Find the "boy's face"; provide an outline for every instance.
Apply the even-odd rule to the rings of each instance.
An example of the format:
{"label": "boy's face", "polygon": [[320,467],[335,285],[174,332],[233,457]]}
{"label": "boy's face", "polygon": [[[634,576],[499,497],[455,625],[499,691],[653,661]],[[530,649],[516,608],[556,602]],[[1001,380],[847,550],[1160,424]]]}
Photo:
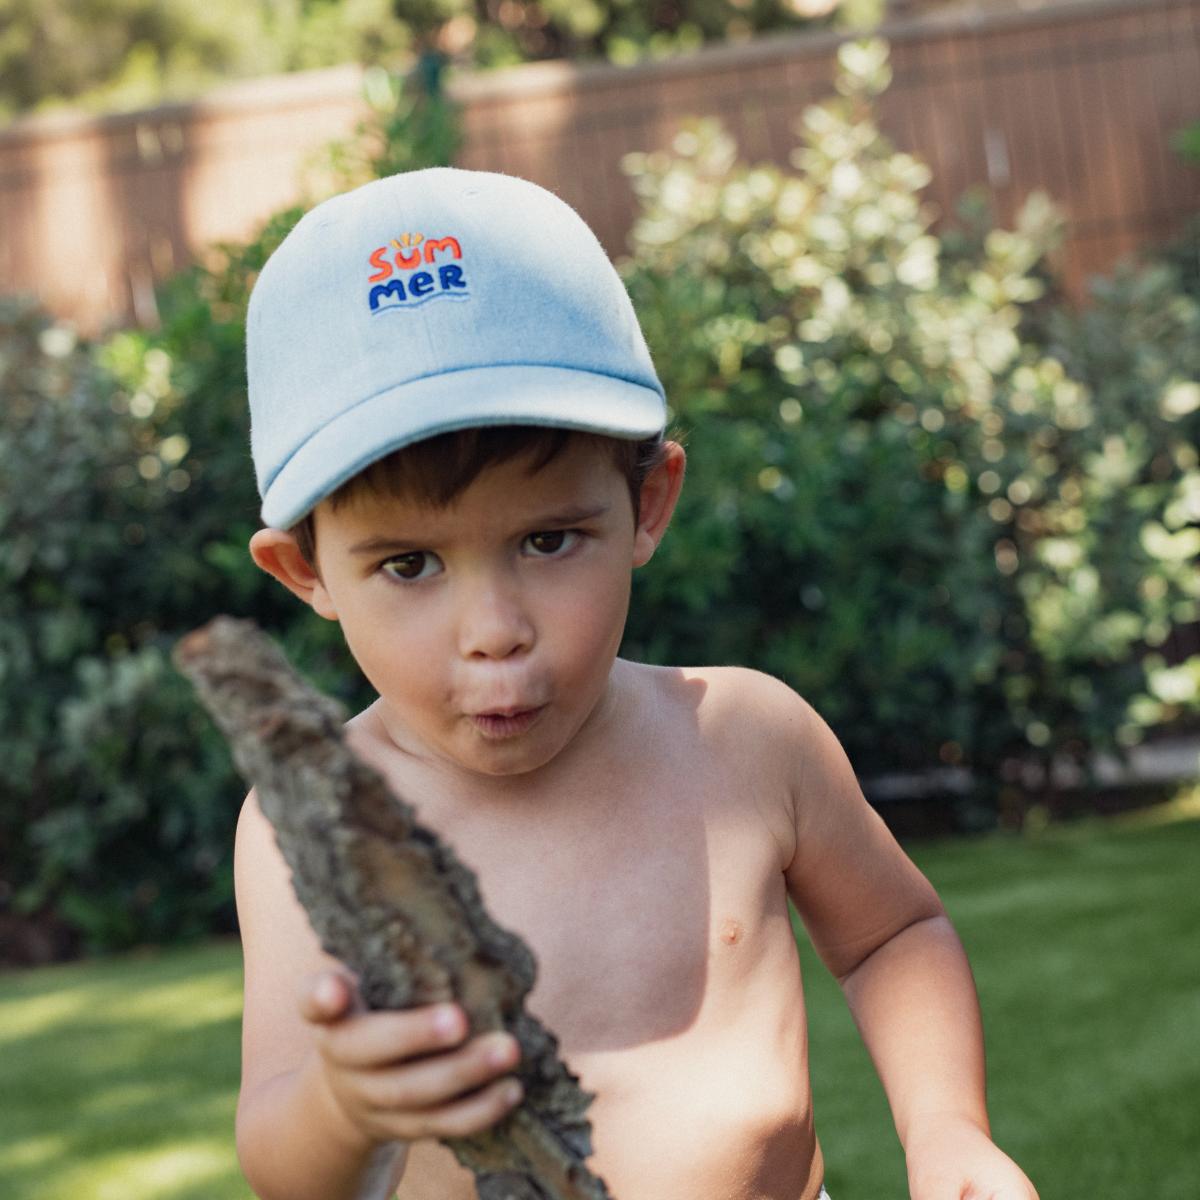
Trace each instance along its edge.
{"label": "boy's face", "polygon": [[[357,662],[381,697],[381,717],[400,749],[477,773],[509,776],[542,767],[567,747],[598,709],[622,635],[629,601],[631,568],[648,560],[662,532],[645,519],[635,528],[628,487],[602,444],[576,436],[556,459],[532,475],[523,459],[488,468],[449,506],[440,509],[368,493],[335,510],[323,503],[315,517],[318,579],[308,599],[320,614],[338,620]],[[663,484],[652,476],[644,497],[652,507]]]}

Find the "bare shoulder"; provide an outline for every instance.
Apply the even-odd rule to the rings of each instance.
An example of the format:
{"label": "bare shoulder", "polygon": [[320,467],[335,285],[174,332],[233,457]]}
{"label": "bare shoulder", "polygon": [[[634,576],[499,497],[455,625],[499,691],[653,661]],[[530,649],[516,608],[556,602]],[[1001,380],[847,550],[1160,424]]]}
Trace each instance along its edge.
{"label": "bare shoulder", "polygon": [[661,698],[672,699],[692,713],[701,737],[727,754],[752,754],[760,765],[768,764],[790,772],[797,764],[797,754],[826,734],[833,736],[809,703],[786,683],[767,673],[743,666],[642,668],[650,673],[648,683]]}
{"label": "bare shoulder", "polygon": [[724,720],[741,718],[771,730],[798,731],[813,710],[801,696],[785,682],[765,672],[742,666],[692,668],[691,672],[705,679],[709,686],[714,715]]}
{"label": "bare shoulder", "polygon": [[742,666],[653,666],[637,663],[627,663],[640,677],[644,686],[681,699],[688,697],[693,704],[701,705],[708,719],[727,719],[740,712],[750,716],[784,716],[797,705],[807,708],[807,704],[790,686],[768,673]]}
{"label": "bare shoulder", "polygon": [[672,722],[665,734],[692,746],[688,769],[715,769],[738,782],[730,797],[757,811],[779,846],[783,863],[789,862],[794,852],[799,782],[813,756],[821,757],[821,738],[834,736],[813,709],[790,685],[767,673],[744,667],[643,668],[657,716]]}
{"label": "bare shoulder", "polygon": [[[887,937],[914,921],[941,912],[935,892],[894,839],[877,812],[866,801],[853,766],[835,732],[813,706],[787,684],[762,672],[724,667],[695,673],[710,684],[712,715],[728,754],[743,746],[741,764],[748,778],[762,779],[765,771],[787,798],[787,835],[791,847],[783,868],[787,890],[822,960],[840,979]],[[767,766],[753,765],[757,756]]]}
{"label": "bare shoulder", "polygon": [[783,773],[798,807],[797,818],[802,820],[804,807],[838,798],[857,799],[861,796],[855,773],[838,737],[817,709],[787,683],[766,673],[746,668],[705,668],[705,673],[712,683],[714,718],[736,737],[751,740],[757,753],[767,754]]}

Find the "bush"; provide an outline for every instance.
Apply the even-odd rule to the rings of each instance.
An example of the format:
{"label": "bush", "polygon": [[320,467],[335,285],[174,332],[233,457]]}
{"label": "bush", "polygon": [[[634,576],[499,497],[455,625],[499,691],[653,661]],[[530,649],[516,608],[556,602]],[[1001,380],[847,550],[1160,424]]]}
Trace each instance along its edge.
{"label": "bush", "polygon": [[1127,710],[1115,733],[1119,742],[1133,745],[1147,728],[1168,725],[1200,710],[1200,656],[1172,666],[1160,651],[1175,628],[1197,621],[1197,560],[1200,548],[1200,304],[1188,277],[1186,259],[1169,255],[1142,265],[1122,264],[1111,277],[1094,280],[1086,309],[1055,308],[1042,315],[1029,333],[1090,396],[1094,420],[1077,434],[1049,483],[1066,499],[1052,515],[1059,528],[1048,528],[1036,551],[1055,571],[1041,571],[1024,581],[1024,593],[1044,656],[1075,671],[1090,660],[1097,665],[1089,680],[1097,691],[1119,686],[1111,671],[1136,656],[1142,669],[1134,693],[1118,692]]}
{"label": "bush", "polygon": [[[89,347],[24,303],[0,305],[0,378],[6,399],[0,432],[0,745],[9,768],[0,784],[0,923],[11,930],[14,919],[52,926],[59,945],[106,949],[232,928],[231,835],[244,791],[220,737],[168,660],[177,637],[222,611],[253,618],[276,635],[321,688],[360,708],[372,698],[334,626],[318,618],[254,566],[245,546],[260,523],[249,442],[244,366],[244,311],[258,270],[304,210],[299,206],[276,215],[248,244],[215,247],[206,261],[170,281],[159,293],[160,329],[121,331]],[[443,98],[415,99],[393,86],[375,116],[331,162],[368,170],[417,152],[444,163],[455,140],[454,110]]]}
{"label": "bush", "polygon": [[[1167,271],[1118,279],[1089,317],[1044,316],[1045,263],[1061,221],[1045,196],[1031,195],[1012,231],[986,227],[974,202],[963,207],[965,226],[938,241],[917,194],[931,177],[923,163],[895,150],[876,128],[871,107],[890,79],[885,45],[864,41],[843,46],[837,98],[804,112],[794,174],[771,165],[741,166],[731,139],[711,120],[693,122],[677,137],[673,154],[631,155],[625,163],[642,204],[624,273],[690,451],[691,469],[676,522],[651,571],[640,580],[627,647],[659,660],[752,664],[787,679],[828,717],[861,773],[953,763],[973,769],[979,801],[994,809],[1002,779],[1044,780],[1051,758],[1079,763],[1095,748],[1129,745],[1147,719],[1164,720],[1197,703],[1194,662],[1166,681],[1152,660],[1140,664],[1135,651],[1197,615],[1196,379],[1200,316]],[[1152,710],[1145,696],[1173,697]]]}
{"label": "bush", "polygon": [[[228,886],[212,889],[217,862],[210,826],[215,801],[198,769],[215,753],[190,702],[167,671],[157,596],[168,588],[153,532],[165,512],[181,507],[176,483],[161,463],[175,461],[175,444],[157,435],[150,421],[133,418],[70,332],[24,305],[9,302],[0,309],[1,370],[6,404],[0,443],[0,474],[6,485],[0,504],[0,746],[7,768],[0,784],[0,902],[26,916],[51,912],[89,944],[127,943],[131,936],[169,936],[228,920]],[[190,921],[159,902],[166,884],[188,902]]]}

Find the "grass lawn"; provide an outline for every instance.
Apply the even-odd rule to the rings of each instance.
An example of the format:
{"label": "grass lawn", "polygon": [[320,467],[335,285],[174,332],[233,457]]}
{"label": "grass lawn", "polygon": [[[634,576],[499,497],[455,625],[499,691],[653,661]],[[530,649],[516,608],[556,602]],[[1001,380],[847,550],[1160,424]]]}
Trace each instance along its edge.
{"label": "grass lawn", "polygon": [[[996,1139],[1028,1170],[1046,1200],[1195,1200],[1200,1194],[1200,887],[1200,818],[1182,813],[1183,820],[1089,823],[1022,839],[1000,837],[910,846],[910,851],[938,888],[969,949],[981,993],[989,1046],[990,1099]],[[247,1200],[234,1160],[232,1130],[238,1060],[240,957],[235,943],[218,944],[0,975],[0,1195],[6,1200]],[[835,986],[804,944],[802,948],[808,991],[817,1119],[834,1200],[888,1200],[905,1197],[903,1163],[881,1092]]]}
{"label": "grass lawn", "polygon": [[[909,851],[937,888],[971,957],[983,1009],[989,1068],[989,1104],[995,1141],[1021,1164],[1046,1200],[1191,1200],[1200,1198],[1200,939],[1200,820],[1195,819],[1196,792],[1191,799],[1192,820],[1125,819],[1056,828],[1031,839],[992,838],[910,846]],[[804,942],[815,1110],[833,1200],[907,1197],[903,1161],[879,1085],[834,984]]]}

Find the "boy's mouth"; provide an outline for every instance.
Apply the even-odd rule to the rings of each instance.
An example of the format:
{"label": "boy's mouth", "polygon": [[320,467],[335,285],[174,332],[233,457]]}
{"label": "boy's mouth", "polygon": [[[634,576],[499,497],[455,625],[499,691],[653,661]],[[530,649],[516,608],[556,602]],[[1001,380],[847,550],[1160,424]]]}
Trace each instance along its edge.
{"label": "boy's mouth", "polygon": [[476,728],[485,738],[499,740],[514,737],[529,729],[545,709],[545,704],[537,707],[523,709],[515,708],[505,708],[471,715]]}

